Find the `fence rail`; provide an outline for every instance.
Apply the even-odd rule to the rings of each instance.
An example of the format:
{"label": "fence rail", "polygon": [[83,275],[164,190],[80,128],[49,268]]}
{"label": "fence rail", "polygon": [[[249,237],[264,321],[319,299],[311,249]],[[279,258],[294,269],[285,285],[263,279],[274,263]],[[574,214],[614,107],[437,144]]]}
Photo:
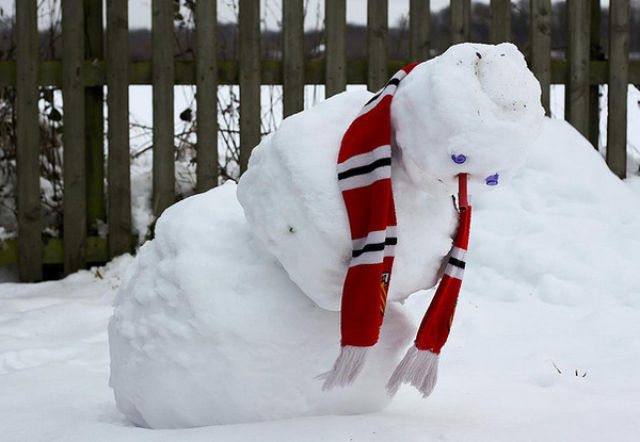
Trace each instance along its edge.
{"label": "fence rail", "polygon": [[[39,61],[38,66],[39,74],[36,81],[39,86],[62,87],[62,61]],[[304,60],[304,85],[326,85],[330,70],[324,61],[314,60]],[[95,62],[84,61],[83,65],[84,77],[85,88],[107,85],[107,63],[103,61]],[[152,63],[148,61],[134,61],[128,63],[128,85],[152,85]],[[261,85],[283,85],[283,61],[263,61],[259,64]],[[347,61],[340,70],[345,74],[345,84],[367,84],[368,63],[364,61]],[[195,85],[197,77],[196,72],[196,61],[184,61],[176,60],[174,64],[175,70],[174,85]],[[223,61],[217,60],[218,85],[238,85],[240,64],[236,61]],[[608,84],[610,62],[606,60],[590,60],[589,65],[589,85]],[[567,61],[549,59],[549,84],[567,84],[569,75],[569,66]],[[0,61],[0,86],[16,86],[16,61]],[[628,84],[640,84],[640,61],[628,61]],[[387,61],[387,75],[391,74],[409,62],[407,61]]]}
{"label": "fence rail", "polygon": [[[325,55],[323,60],[303,60],[303,1],[283,0],[283,61],[260,61],[260,0],[242,0],[239,4],[239,60],[233,61],[216,60],[216,0],[197,0],[195,9],[196,61],[181,61],[173,59],[173,1],[152,0],[152,54],[151,61],[129,62],[127,0],[108,0],[106,14],[106,54],[103,50],[103,13],[101,1],[63,0],[63,59],[59,61],[37,61],[37,0],[16,0],[16,60],[0,61],[0,85],[17,88],[18,239],[0,243],[0,264],[18,263],[22,281],[41,280],[43,263],[63,263],[68,273],[94,262],[101,262],[132,249],[129,165],[128,85],[153,85],[153,211],[156,216],[174,202],[173,113],[173,85],[196,85],[198,109],[197,142],[197,191],[205,191],[218,183],[216,90],[218,85],[240,84],[240,169],[245,171],[250,152],[260,139],[260,84],[283,84],[284,117],[302,109],[304,84],[325,84],[327,97],[344,90],[347,84],[366,84],[374,90],[407,62],[426,59],[430,52],[429,0],[410,0],[409,39],[410,60],[388,60],[388,0],[368,0],[367,61],[346,61],[346,0],[325,0]],[[626,167],[626,96],[628,83],[640,84],[640,61],[629,62],[629,0],[610,0],[609,60],[593,56],[600,11],[591,0],[568,0],[568,37],[567,60],[551,59],[551,0],[530,0],[530,37],[529,65],[542,85],[542,103],[548,113],[550,84],[566,84],[566,117],[584,136],[593,138],[593,127],[599,116],[593,102],[594,85],[609,84],[609,102],[607,162],[615,174],[624,178]],[[38,120],[38,86],[62,88],[64,99],[64,239],[41,240]],[[511,1],[490,0],[490,42],[497,43],[511,39]],[[450,42],[469,41],[471,22],[471,0],[450,0]],[[108,194],[108,217],[104,198],[103,87],[107,87],[109,157],[107,162]],[[93,228],[96,220],[108,220],[109,238],[99,238]]]}

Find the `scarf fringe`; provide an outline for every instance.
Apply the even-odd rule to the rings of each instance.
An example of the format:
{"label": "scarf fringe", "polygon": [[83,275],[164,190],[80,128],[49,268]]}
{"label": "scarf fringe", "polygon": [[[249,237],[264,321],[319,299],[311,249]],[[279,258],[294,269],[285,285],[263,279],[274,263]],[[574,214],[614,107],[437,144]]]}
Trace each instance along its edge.
{"label": "scarf fringe", "polygon": [[386,386],[389,396],[395,395],[402,383],[410,383],[425,397],[429,396],[433,390],[437,381],[439,355],[428,350],[421,350],[413,345],[407,352],[404,358],[399,364],[390,378]]}
{"label": "scarf fringe", "polygon": [[350,346],[348,345],[341,348],[341,351],[333,366],[332,370],[317,376],[317,379],[321,379],[325,380],[322,390],[327,391],[337,387],[344,387],[352,384],[362,369],[366,358],[368,347]]}

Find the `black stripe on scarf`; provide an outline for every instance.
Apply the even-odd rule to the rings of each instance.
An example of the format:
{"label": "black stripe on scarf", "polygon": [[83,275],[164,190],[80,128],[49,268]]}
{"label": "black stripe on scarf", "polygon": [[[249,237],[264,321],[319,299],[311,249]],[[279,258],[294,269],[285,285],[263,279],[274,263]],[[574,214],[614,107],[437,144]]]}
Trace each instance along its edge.
{"label": "black stripe on scarf", "polygon": [[390,237],[386,238],[384,243],[379,243],[369,244],[365,245],[362,249],[355,250],[351,253],[353,258],[360,256],[364,253],[384,250],[385,246],[392,245],[397,245],[397,237]]}
{"label": "black stripe on scarf", "polygon": [[399,84],[400,80],[396,78],[391,78],[393,79],[389,80],[387,84],[375,95],[365,104],[365,106],[370,104],[380,97],[388,87],[392,85],[397,87]]}
{"label": "black stripe on scarf", "polygon": [[362,166],[355,167],[342,172],[338,174],[338,180],[344,179],[359,175],[363,175],[369,173],[378,168],[391,165],[391,157],[381,158],[369,164]]}
{"label": "black stripe on scarf", "polygon": [[465,262],[452,257],[450,257],[448,261],[451,264],[455,266],[464,269],[466,265],[466,263]]}

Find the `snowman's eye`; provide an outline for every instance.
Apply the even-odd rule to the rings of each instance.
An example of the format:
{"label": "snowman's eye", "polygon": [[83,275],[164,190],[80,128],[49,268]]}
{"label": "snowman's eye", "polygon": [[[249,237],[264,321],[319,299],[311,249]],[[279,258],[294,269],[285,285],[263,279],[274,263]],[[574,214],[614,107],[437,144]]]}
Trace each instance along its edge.
{"label": "snowman's eye", "polygon": [[456,164],[464,164],[467,159],[467,157],[463,154],[461,154],[457,155],[453,154],[452,153],[451,158]]}
{"label": "snowman's eye", "polygon": [[499,175],[497,172],[496,174],[489,176],[485,179],[486,185],[493,186],[498,185]]}

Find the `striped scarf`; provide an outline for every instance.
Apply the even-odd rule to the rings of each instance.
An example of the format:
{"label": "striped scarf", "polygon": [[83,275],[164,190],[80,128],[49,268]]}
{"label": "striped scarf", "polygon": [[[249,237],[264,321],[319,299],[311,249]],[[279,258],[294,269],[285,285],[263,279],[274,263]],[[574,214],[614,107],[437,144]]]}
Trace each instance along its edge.
{"label": "striped scarf", "polygon": [[[414,63],[398,71],[364,106],[344,135],[338,157],[338,182],[346,207],[352,237],[352,256],[343,287],[341,314],[341,352],[332,370],[323,375],[325,390],[351,384],[363,367],[367,348],[376,344],[383,319],[397,241],[396,228],[397,224],[391,184],[391,140],[390,107],[393,96],[400,82],[419,63]],[[427,375],[435,372],[432,362],[418,356],[426,352],[436,358],[447,337],[461,283],[468,232],[470,209],[466,203],[466,175],[460,175],[464,178],[464,202],[460,198],[461,222],[458,237],[452,250],[441,283],[420,327],[415,343],[397,368],[387,386],[390,393],[394,393],[402,382],[425,383],[414,379],[417,371],[424,375],[417,365],[426,364]],[[427,396],[422,387],[415,385]]]}

